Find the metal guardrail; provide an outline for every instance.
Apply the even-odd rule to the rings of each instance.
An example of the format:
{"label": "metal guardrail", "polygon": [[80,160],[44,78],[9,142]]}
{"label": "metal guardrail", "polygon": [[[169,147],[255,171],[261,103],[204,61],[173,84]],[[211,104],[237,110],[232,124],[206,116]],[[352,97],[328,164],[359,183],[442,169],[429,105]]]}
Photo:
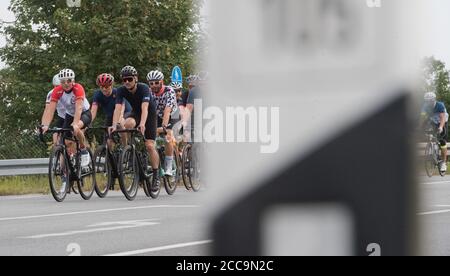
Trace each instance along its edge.
{"label": "metal guardrail", "polygon": [[31,175],[35,175],[48,174],[48,170],[49,158],[44,158],[42,159],[28,159],[6,160],[0,160],[0,176],[16,176]]}
{"label": "metal guardrail", "polygon": [[[4,160],[0,160],[0,176],[16,176],[35,175],[39,175],[48,174],[48,168],[49,158],[43,158],[41,159],[26,159]],[[418,144],[419,155],[422,155],[425,148],[426,142]],[[447,145],[450,150],[450,143]]]}

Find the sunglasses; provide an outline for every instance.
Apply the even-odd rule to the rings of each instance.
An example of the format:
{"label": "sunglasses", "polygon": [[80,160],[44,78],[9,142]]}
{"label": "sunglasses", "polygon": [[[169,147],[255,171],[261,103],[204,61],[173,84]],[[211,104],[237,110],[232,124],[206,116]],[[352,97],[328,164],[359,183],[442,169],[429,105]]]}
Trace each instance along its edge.
{"label": "sunglasses", "polygon": [[155,86],[160,85],[160,81],[156,81],[158,82],[149,82],[150,86]]}
{"label": "sunglasses", "polygon": [[100,86],[101,89],[108,89],[113,85],[108,85],[106,86]]}
{"label": "sunglasses", "polygon": [[65,80],[61,80],[60,82],[63,84],[67,84],[72,83],[73,80],[72,79],[69,79]]}
{"label": "sunglasses", "polygon": [[131,78],[124,78],[123,81],[125,83],[129,82],[130,83],[134,81],[134,78],[130,77]]}

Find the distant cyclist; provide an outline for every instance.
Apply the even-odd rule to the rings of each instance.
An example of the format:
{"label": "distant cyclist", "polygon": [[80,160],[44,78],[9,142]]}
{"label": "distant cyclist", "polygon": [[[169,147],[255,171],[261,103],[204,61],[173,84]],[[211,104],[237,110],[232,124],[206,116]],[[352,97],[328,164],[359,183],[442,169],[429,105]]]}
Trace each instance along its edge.
{"label": "distant cyclist", "polygon": [[132,108],[131,114],[127,116],[125,123],[125,128],[130,129],[137,127],[142,133],[144,135],[146,148],[150,156],[153,170],[153,176],[152,191],[155,192],[159,191],[160,187],[159,164],[159,156],[155,145],[157,125],[156,103],[150,92],[149,88],[146,84],[138,82],[138,72],[133,66],[125,66],[121,71],[121,75],[123,86],[117,89],[117,93],[116,106],[114,114],[112,127],[110,128],[110,132],[114,132],[117,128],[122,111],[125,98],[130,104]]}
{"label": "distant cyclist", "polygon": [[437,95],[433,92],[427,92],[424,97],[424,103],[421,115],[424,122],[430,125],[437,131],[439,143],[440,143],[442,155],[444,162],[441,163],[439,168],[441,172],[447,172],[447,166],[446,162],[447,158],[447,150],[448,128],[448,123],[449,115],[443,102],[437,101]]}
{"label": "distant cyclist", "polygon": [[147,80],[150,86],[157,105],[158,125],[158,132],[166,131],[167,133],[166,137],[165,160],[165,166],[164,170],[167,176],[172,176],[172,166],[174,158],[174,151],[173,138],[174,140],[172,128],[178,122],[172,119],[172,115],[178,108],[175,91],[172,87],[164,85],[164,74],[158,70],[155,70],[148,73]]}
{"label": "distant cyclist", "polygon": [[62,103],[66,112],[63,128],[68,128],[73,127],[73,131],[80,144],[81,152],[81,166],[84,167],[88,166],[90,162],[90,157],[86,147],[87,145],[83,129],[90,125],[92,119],[90,109],[89,111],[90,105],[86,97],[83,86],[75,82],[75,74],[73,70],[69,69],[62,69],[58,75],[61,84],[54,89],[51,96],[51,101],[48,107],[48,111],[42,120],[42,130],[44,134],[48,131],[51,122],[57,107],[58,103]]}
{"label": "distant cyclist", "polygon": [[193,135],[189,140],[194,140],[195,130],[194,125],[195,121],[194,114],[194,106],[196,100],[202,100],[202,94],[204,90],[205,83],[207,82],[209,77],[209,73],[202,71],[198,75],[194,75],[190,81],[190,87],[192,87],[189,92],[189,94],[185,110],[185,120],[184,124],[188,126],[187,128],[190,129],[189,133]]}
{"label": "distant cyclist", "polygon": [[[184,110],[186,106],[189,94],[189,90],[185,89],[183,89],[183,87],[182,83],[176,82],[172,82],[170,86],[173,88],[176,94],[176,99],[178,107],[179,117],[180,119],[183,119],[184,111]],[[178,117],[177,115],[172,116],[174,117]]]}

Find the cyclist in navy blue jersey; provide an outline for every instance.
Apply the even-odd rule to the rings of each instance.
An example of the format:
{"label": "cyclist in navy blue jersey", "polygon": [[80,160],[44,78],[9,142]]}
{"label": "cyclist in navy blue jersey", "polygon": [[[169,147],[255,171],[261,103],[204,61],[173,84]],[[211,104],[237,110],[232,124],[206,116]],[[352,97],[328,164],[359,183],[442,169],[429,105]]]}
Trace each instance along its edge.
{"label": "cyclist in navy blue jersey", "polygon": [[110,128],[110,132],[115,131],[119,122],[125,99],[129,102],[132,108],[132,112],[125,118],[125,128],[127,129],[138,128],[142,133],[144,135],[146,148],[150,156],[153,173],[152,191],[155,192],[159,191],[160,187],[160,182],[158,169],[159,167],[159,156],[156,150],[155,144],[157,124],[156,102],[150,92],[148,85],[138,82],[138,72],[133,66],[125,66],[121,72],[121,77],[123,82],[123,86],[117,89],[116,107],[114,114],[112,127]]}

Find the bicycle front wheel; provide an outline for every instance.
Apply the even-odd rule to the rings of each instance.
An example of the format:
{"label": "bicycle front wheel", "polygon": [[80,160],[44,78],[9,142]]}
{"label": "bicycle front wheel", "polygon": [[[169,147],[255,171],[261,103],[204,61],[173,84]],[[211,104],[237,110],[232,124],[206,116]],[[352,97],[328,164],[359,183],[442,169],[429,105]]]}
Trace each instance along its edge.
{"label": "bicycle front wheel", "polygon": [[119,162],[119,182],[121,190],[124,195],[129,201],[133,201],[137,195],[139,184],[139,174],[138,163],[136,157],[135,150],[132,146],[127,146],[122,153]]}
{"label": "bicycle front wheel", "polygon": [[69,188],[68,186],[70,182],[69,163],[66,157],[63,146],[55,146],[50,157],[49,166],[49,183],[51,192],[54,199],[58,202],[63,202],[67,195]]}
{"label": "bicycle front wheel", "polygon": [[426,174],[429,176],[427,177],[431,177],[435,174],[436,166],[434,152],[434,148],[432,143],[427,143],[425,150],[424,163]]}
{"label": "bicycle front wheel", "polygon": [[96,183],[95,190],[97,195],[101,198],[105,198],[107,195],[112,184],[111,184],[113,180],[112,175],[112,168],[110,162],[108,151],[107,147],[104,145],[99,147],[96,151],[94,156],[96,171]]}
{"label": "bicycle front wheel", "polygon": [[93,155],[91,150],[87,148],[87,150],[89,154],[89,165],[85,167],[80,167],[81,173],[80,181],[78,181],[78,189],[81,196],[84,200],[90,200],[93,195],[95,190],[96,182],[96,169]]}

